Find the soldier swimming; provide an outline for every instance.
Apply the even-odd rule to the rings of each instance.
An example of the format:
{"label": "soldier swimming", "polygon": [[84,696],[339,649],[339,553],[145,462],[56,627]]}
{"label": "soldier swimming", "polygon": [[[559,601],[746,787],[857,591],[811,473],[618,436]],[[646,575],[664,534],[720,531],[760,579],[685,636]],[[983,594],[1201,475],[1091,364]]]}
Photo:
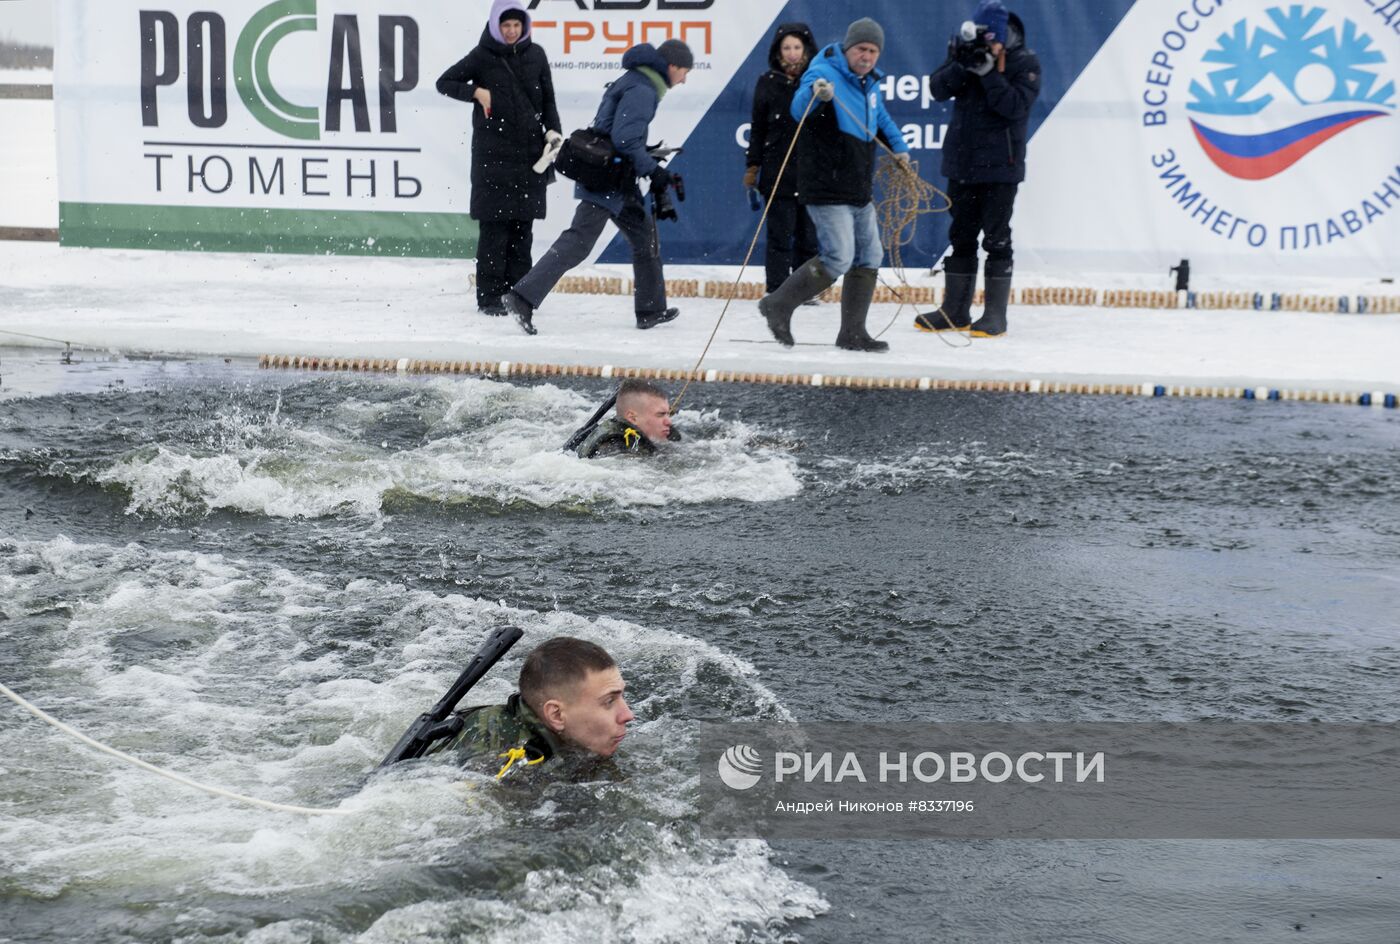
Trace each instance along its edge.
{"label": "soldier swimming", "polygon": [[680,441],[680,433],[672,426],[669,401],[664,391],[654,383],[638,379],[627,379],[620,385],[615,396],[615,413],[605,420],[597,421],[609,404],[605,404],[584,427],[577,431],[565,446],[566,451],[574,451],[582,458],[596,458],[620,454],[654,454],[660,441]]}
{"label": "soldier swimming", "polygon": [[626,725],[635,719],[624,697],[625,685],[615,661],[601,646],[573,637],[555,637],[540,645],[526,657],[519,679],[519,690],[508,698],[506,704],[453,710],[458,702],[524,634],[518,627],[503,627],[494,631],[447,692],[426,712],[418,717],[382,762],[380,768],[448,750],[455,751],[467,765],[488,759],[499,780],[516,766],[531,767],[560,756],[583,762],[611,758],[626,735]]}
{"label": "soldier swimming", "polygon": [[498,780],[516,766],[535,766],[561,755],[608,758],[617,751],[634,717],[624,697],[625,683],[614,660],[604,649],[586,640],[561,636],[545,641],[526,657],[519,678],[519,690],[508,698],[505,704],[471,708],[455,713],[462,719],[461,731],[431,752],[455,751],[464,763],[491,757],[493,766],[499,763]]}

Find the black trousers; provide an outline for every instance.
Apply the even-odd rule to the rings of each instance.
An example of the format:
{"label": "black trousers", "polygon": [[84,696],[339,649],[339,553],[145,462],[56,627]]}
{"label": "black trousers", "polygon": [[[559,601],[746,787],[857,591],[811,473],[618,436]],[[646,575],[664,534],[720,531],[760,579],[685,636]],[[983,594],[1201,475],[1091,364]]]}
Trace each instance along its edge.
{"label": "black trousers", "polygon": [[605,208],[587,201],[580,201],[569,229],[563,232],[535,266],[513,286],[513,291],[534,308],[538,308],[564,274],[584,261],[593,248],[608,222],[612,221],[632,247],[633,257],[635,311],[638,315],[663,311],[666,307],[663,269],[654,221],[635,194],[625,202],[621,213],[615,217]]}
{"label": "black trousers", "polygon": [[500,297],[531,269],[532,261],[533,220],[505,220],[501,221],[483,221],[479,223],[476,275],[477,302],[479,307],[498,304]]}
{"label": "black trousers", "polygon": [[776,290],[794,270],[820,252],[814,223],[795,197],[778,197],[770,201],[766,225],[765,246],[765,269],[766,289],[770,293]]}
{"label": "black trousers", "polygon": [[950,261],[957,260],[948,271],[975,272],[978,252],[978,236],[983,235],[982,247],[987,253],[986,273],[987,277],[1007,277],[1012,271],[1012,233],[1010,224],[1018,183],[972,183],[950,180],[948,194],[951,201],[949,238],[952,250]]}

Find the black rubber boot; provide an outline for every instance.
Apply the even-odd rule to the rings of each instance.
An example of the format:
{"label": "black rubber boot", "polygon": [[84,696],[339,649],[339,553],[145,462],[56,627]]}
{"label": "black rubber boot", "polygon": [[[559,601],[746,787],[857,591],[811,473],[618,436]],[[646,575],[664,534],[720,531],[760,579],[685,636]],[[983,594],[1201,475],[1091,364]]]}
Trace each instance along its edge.
{"label": "black rubber boot", "polygon": [[958,258],[950,257],[945,264],[945,297],[938,311],[917,315],[914,322],[917,329],[930,332],[967,330],[971,324],[970,309],[974,297],[977,278],[977,258]]}
{"label": "black rubber boot", "polygon": [[878,275],[877,269],[863,267],[850,269],[843,279],[841,303],[841,328],[835,344],[842,349],[869,352],[888,352],[889,345],[870,336],[866,330],[866,318],[875,291]]}
{"label": "black rubber boot", "polygon": [[797,306],[828,288],[835,280],[825,270],[818,257],[813,257],[796,270],[773,292],[763,297],[758,304],[772,334],[782,345],[790,347],[795,343],[790,329],[792,316]]}
{"label": "black rubber boot", "polygon": [[996,337],[1004,335],[1007,331],[1007,311],[1011,288],[1011,266],[1009,262],[997,263],[993,260],[988,260],[985,273],[984,311],[981,317],[971,325],[970,331],[971,337]]}

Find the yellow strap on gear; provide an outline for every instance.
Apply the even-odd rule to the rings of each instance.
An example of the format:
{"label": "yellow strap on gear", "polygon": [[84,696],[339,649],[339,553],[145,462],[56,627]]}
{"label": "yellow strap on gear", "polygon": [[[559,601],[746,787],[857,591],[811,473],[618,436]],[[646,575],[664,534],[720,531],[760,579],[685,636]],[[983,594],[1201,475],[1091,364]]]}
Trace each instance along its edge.
{"label": "yellow strap on gear", "polygon": [[496,775],[495,779],[500,781],[517,761],[524,761],[524,766],[531,766],[541,763],[546,758],[542,756],[532,759],[528,759],[526,750],[522,747],[514,747],[497,756],[507,758],[506,763]]}
{"label": "yellow strap on gear", "polygon": [[624,430],[623,435],[624,447],[630,450],[641,438],[641,434],[635,429],[629,427]]}

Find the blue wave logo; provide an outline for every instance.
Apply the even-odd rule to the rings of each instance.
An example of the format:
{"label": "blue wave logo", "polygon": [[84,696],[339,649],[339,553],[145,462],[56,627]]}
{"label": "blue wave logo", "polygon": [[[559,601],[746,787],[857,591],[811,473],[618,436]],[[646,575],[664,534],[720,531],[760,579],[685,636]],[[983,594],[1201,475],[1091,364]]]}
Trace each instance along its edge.
{"label": "blue wave logo", "polygon": [[1192,129],[1203,150],[1220,169],[1239,179],[1260,180],[1280,174],[1328,140],[1365,121],[1394,114],[1396,86],[1377,71],[1387,60],[1351,19],[1344,19],[1340,27],[1318,27],[1327,10],[1299,5],[1269,8],[1266,12],[1273,26],[1254,27],[1244,18],[1220,36],[1201,61],[1218,66],[1206,76],[1207,85],[1192,80],[1187,110],[1209,118],[1191,118]]}

